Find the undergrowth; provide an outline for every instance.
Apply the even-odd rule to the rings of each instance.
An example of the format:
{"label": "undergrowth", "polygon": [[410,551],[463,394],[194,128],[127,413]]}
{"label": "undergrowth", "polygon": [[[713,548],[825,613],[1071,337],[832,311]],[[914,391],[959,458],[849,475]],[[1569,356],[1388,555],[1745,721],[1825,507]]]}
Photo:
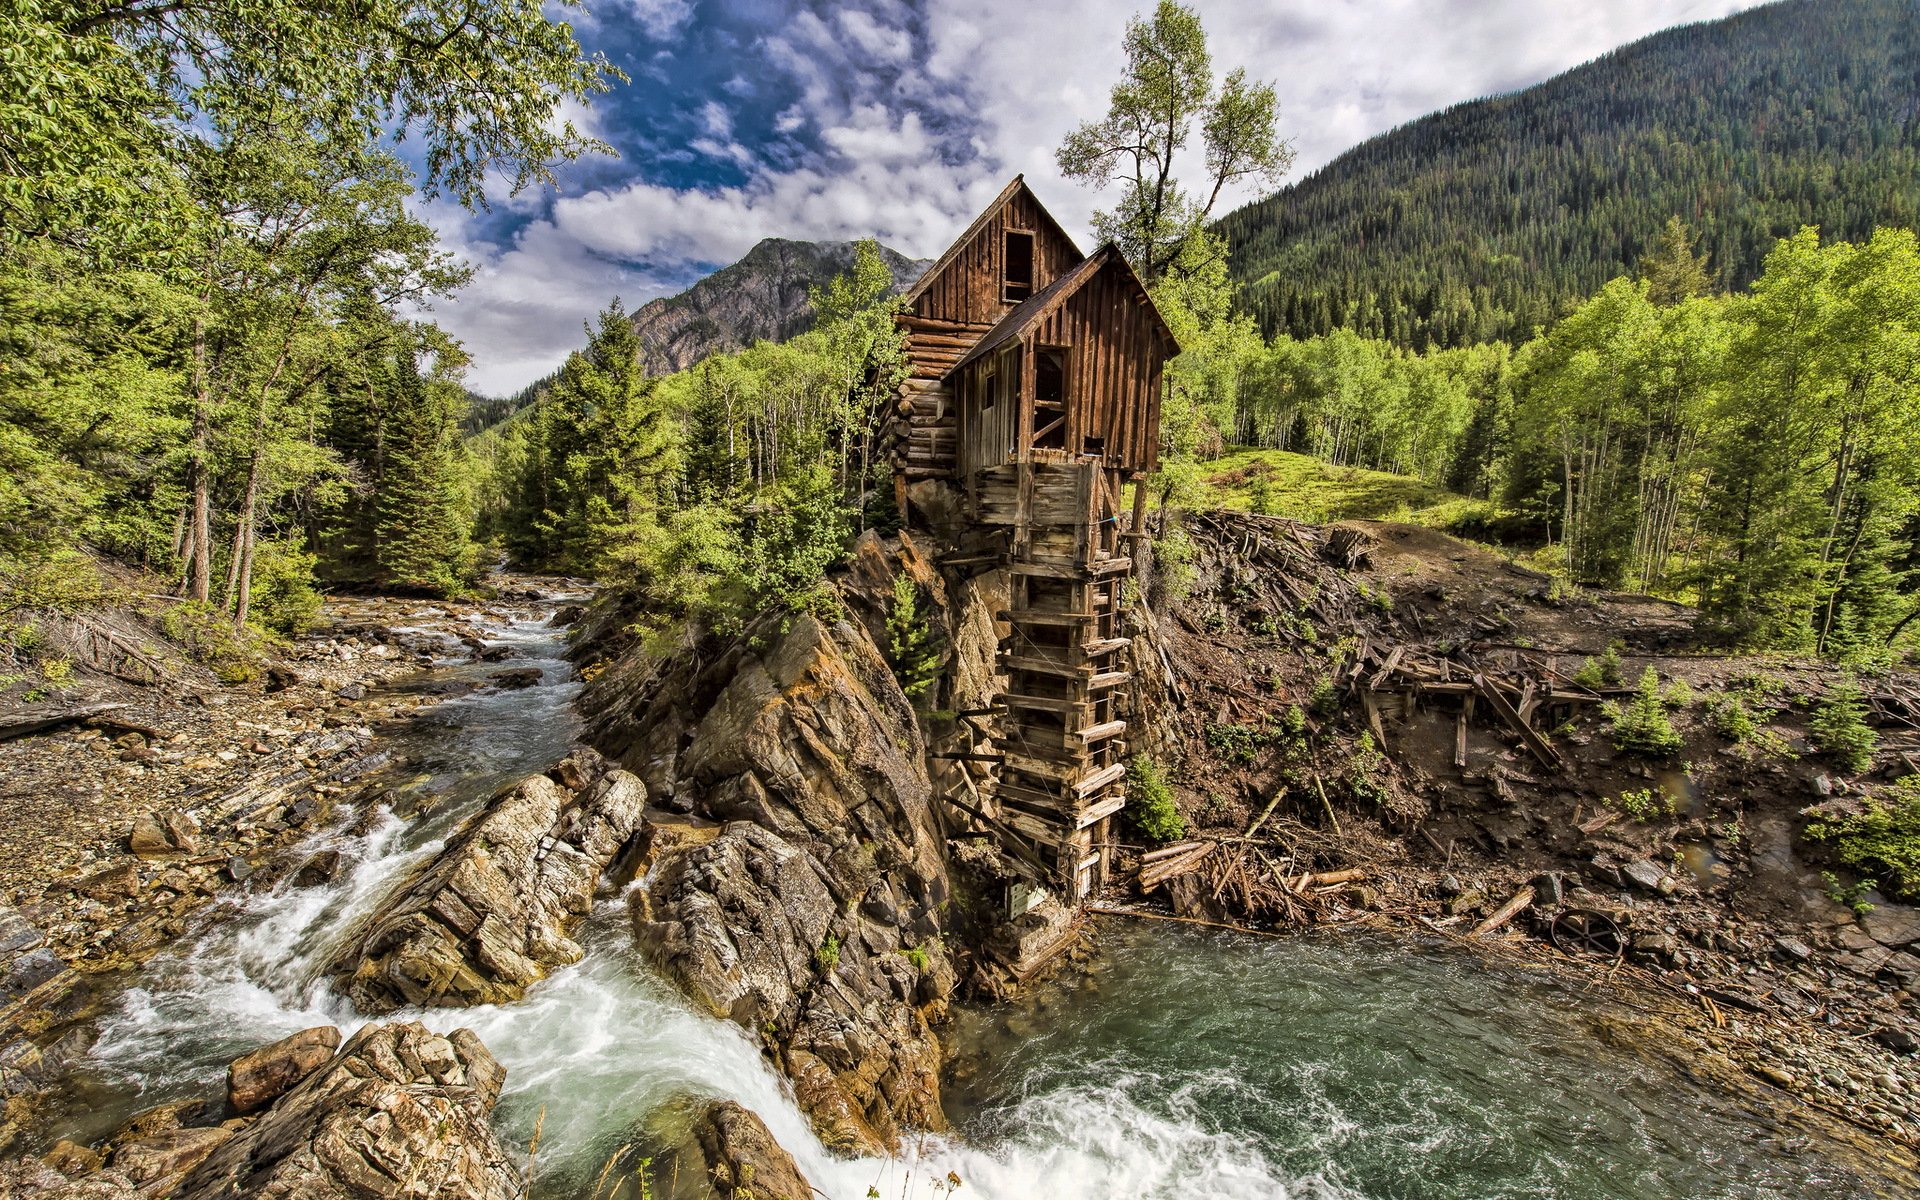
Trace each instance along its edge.
{"label": "undergrowth", "polygon": [[1807,838],[1829,844],[1835,858],[1841,863],[1876,880],[1893,895],[1905,899],[1920,899],[1920,776],[1907,776],[1878,793],[1865,796],[1858,814],[1815,817],[1806,827]]}

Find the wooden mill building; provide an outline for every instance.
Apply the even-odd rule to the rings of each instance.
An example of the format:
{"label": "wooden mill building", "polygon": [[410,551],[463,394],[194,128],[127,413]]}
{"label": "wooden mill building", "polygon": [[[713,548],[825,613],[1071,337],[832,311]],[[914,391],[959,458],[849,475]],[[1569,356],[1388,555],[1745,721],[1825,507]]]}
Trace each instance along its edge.
{"label": "wooden mill building", "polygon": [[1105,876],[1112,817],[1125,805],[1125,723],[1116,712],[1116,693],[1131,678],[1121,618],[1146,489],[1126,506],[1124,488],[1156,465],[1163,366],[1179,349],[1139,278],[1113,245],[1085,255],[1017,176],[907,293],[898,321],[906,337],[912,374],[902,387],[892,439],[897,493],[903,500],[917,481],[944,481],[962,497],[974,559],[1009,572],[1010,606],[1000,617],[999,661],[1008,681],[993,710],[996,767],[980,788],[996,825],[1027,843],[1025,857],[1051,863],[1052,883],[1078,901]]}

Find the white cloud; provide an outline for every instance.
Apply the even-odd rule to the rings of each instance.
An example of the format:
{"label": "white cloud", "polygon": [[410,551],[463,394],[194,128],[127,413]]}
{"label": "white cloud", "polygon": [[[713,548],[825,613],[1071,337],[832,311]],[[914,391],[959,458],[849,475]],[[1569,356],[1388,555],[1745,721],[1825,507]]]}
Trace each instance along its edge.
{"label": "white cloud", "polygon": [[692,0],[612,0],[613,4],[629,12],[652,38],[663,41],[672,37],[692,18],[694,7]]}
{"label": "white cloud", "polygon": [[[747,178],[739,187],[684,192],[640,181],[557,199],[509,245],[488,245],[464,233],[469,224],[445,212],[436,221],[481,269],[472,287],[438,316],[475,354],[474,387],[506,391],[549,371],[580,339],[579,327],[617,291],[631,307],[674,289],[702,266],[732,261],[765,236],[831,239],[874,236],[908,254],[935,255],[1012,173],[1023,172],[1071,232],[1086,241],[1089,212],[1109,199],[1059,178],[1052,152],[1068,129],[1101,115],[1121,64],[1125,20],[1148,7],[1147,0],[1085,0],[1072,6],[1010,0],[930,5],[919,18],[891,0],[792,15],[748,54],[753,65],[721,86],[729,97],[754,92],[755,82],[779,77],[799,98],[772,121],[782,137],[817,129],[823,156],[777,169],[744,146],[733,113],[718,97],[679,97],[697,116],[702,135],[660,156],[662,162],[696,152],[740,165]],[[1754,0],[1636,0],[1544,5],[1532,0],[1208,0],[1202,10],[1218,73],[1243,65],[1254,78],[1275,81],[1282,105],[1282,130],[1298,150],[1295,179],[1366,138],[1446,105],[1537,81],[1665,26],[1753,7]],[[648,28],[676,32],[693,14],[691,0],[618,0]],[[1223,197],[1219,212],[1255,197],[1252,188]]]}

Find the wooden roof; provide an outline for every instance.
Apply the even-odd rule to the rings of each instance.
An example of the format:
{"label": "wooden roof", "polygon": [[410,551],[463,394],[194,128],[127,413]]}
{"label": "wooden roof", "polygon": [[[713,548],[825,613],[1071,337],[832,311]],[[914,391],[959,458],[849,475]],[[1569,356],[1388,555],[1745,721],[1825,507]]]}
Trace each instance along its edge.
{"label": "wooden roof", "polygon": [[1179,352],[1179,345],[1137,274],[1115,245],[1110,242],[1012,310],[977,342],[948,372],[949,379],[974,361],[1025,335],[1036,325],[1063,304],[1102,269],[1115,264],[1131,283],[1175,355]]}
{"label": "wooden roof", "polygon": [[1036,209],[1062,241],[1079,258],[1081,253],[1069,235],[1024,182],[1024,174],[1017,174],[967,228],[925,272],[903,296],[903,303],[909,307],[953,261],[969,243],[1015,195],[1025,191]]}

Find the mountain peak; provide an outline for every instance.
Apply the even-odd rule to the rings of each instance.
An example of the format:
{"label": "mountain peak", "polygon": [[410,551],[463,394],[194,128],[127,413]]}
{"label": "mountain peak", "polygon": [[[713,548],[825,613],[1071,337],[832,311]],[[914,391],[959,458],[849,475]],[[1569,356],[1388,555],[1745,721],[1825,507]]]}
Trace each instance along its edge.
{"label": "mountain peak", "polygon": [[[755,244],[741,259],[709,275],[675,296],[656,299],[636,310],[631,318],[642,343],[643,361],[650,374],[664,374],[684,369],[710,354],[740,349],[760,340],[782,341],[807,331],[816,320],[809,293],[851,267],[856,241],[804,241],[770,236]],[[893,273],[895,292],[905,291],[929,265],[882,246],[881,256]]]}

